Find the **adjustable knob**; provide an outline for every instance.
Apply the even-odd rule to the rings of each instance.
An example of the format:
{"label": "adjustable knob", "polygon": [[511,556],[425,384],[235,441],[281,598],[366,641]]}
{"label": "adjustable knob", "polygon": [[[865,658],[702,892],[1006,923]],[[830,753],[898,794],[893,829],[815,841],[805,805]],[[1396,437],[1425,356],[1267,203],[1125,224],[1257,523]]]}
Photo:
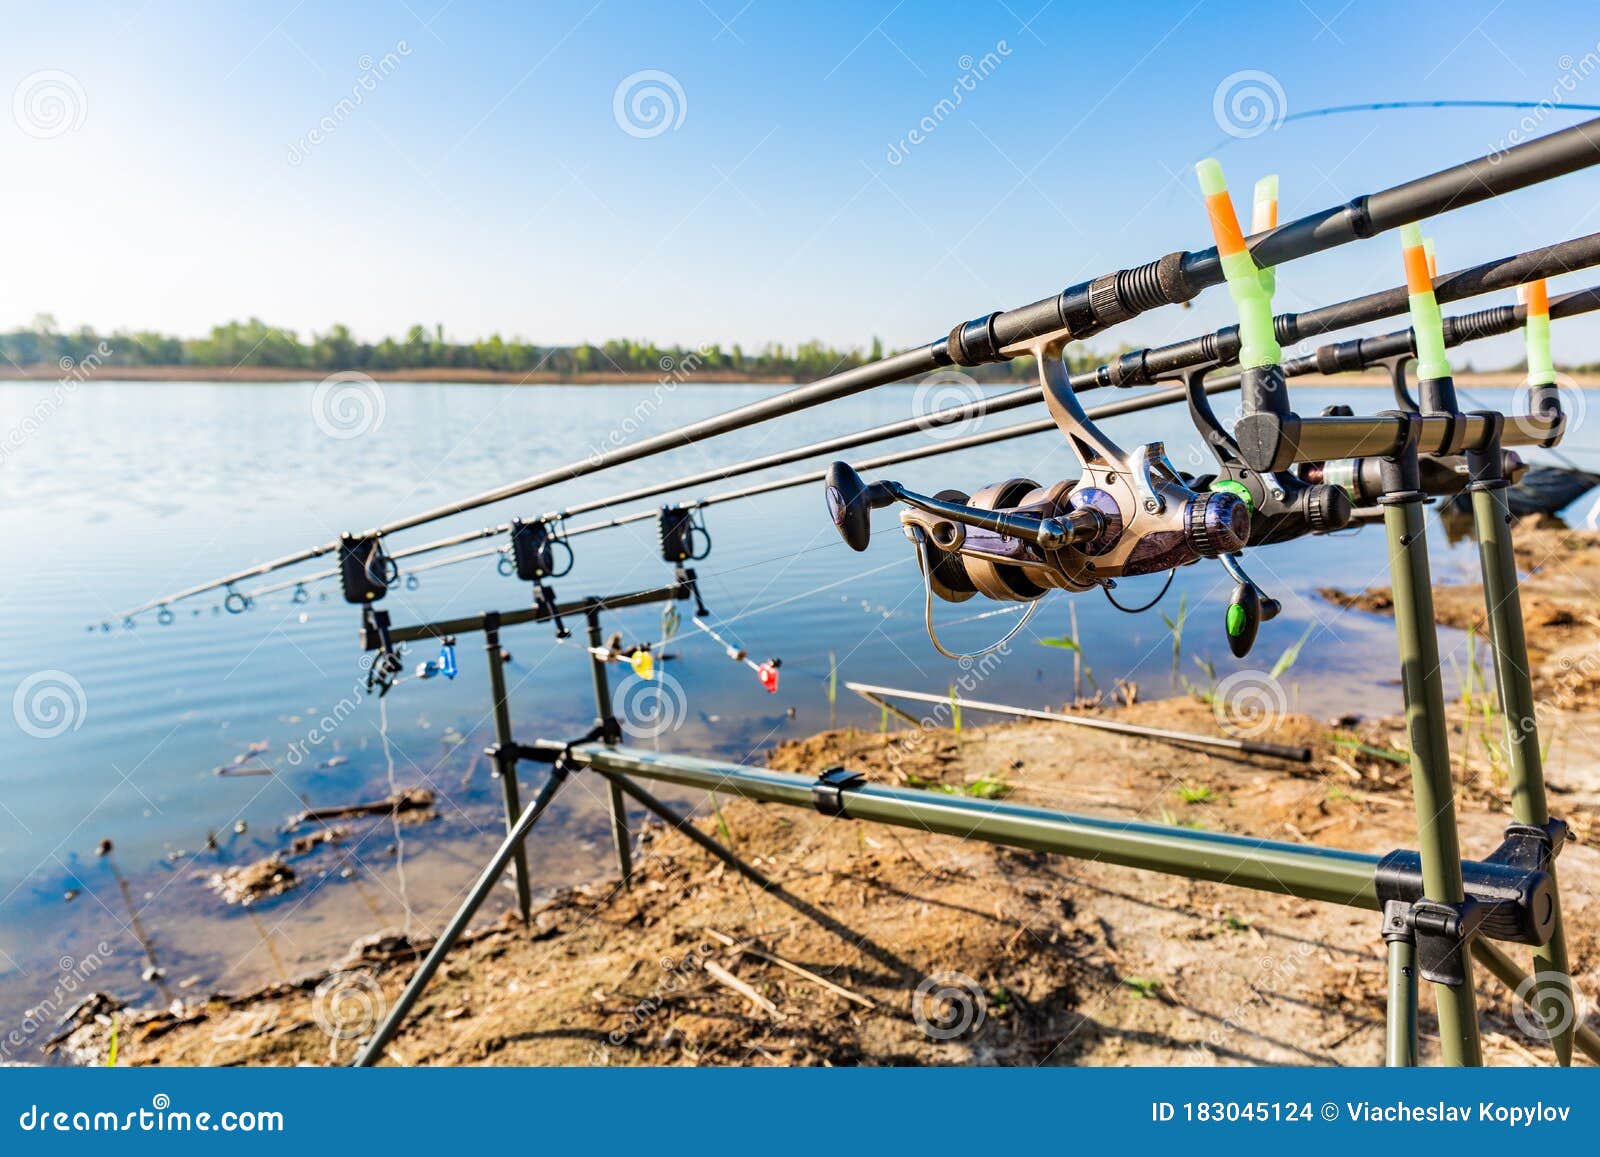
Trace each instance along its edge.
{"label": "adjustable knob", "polygon": [[1186,519],[1187,537],[1192,548],[1202,557],[1215,557],[1241,550],[1249,541],[1250,513],[1247,505],[1232,493],[1214,492],[1189,501]]}
{"label": "adjustable knob", "polygon": [[1353,505],[1344,490],[1335,486],[1322,484],[1313,487],[1306,493],[1305,506],[1307,527],[1312,534],[1325,534],[1348,526],[1353,515]]}
{"label": "adjustable knob", "polygon": [[871,536],[870,513],[873,508],[885,506],[894,501],[894,496],[880,483],[867,485],[852,467],[840,460],[830,464],[825,481],[825,495],[831,517],[842,538],[853,551],[862,552],[868,548]]}

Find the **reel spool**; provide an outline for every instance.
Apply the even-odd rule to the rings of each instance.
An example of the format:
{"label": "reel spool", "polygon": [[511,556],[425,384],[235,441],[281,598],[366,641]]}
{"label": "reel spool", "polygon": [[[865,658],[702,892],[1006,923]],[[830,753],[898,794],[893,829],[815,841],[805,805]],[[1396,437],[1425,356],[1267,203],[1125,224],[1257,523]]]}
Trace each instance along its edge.
{"label": "reel spool", "polygon": [[1198,494],[1187,487],[1169,463],[1155,468],[1146,457],[1144,471],[1148,494],[1137,506],[1131,500],[1133,487],[1112,475],[1104,488],[1067,480],[1046,487],[1026,478],[1013,478],[984,488],[970,498],[951,489],[926,497],[889,480],[866,484],[848,464],[839,461],[829,467],[825,493],[831,517],[845,542],[859,552],[870,542],[870,511],[900,502],[910,507],[899,518],[917,548],[931,591],[946,602],[962,602],[979,593],[994,601],[1034,602],[1053,589],[1084,591],[1120,577],[1155,573],[1239,549],[1249,537],[1249,513],[1243,500],[1231,493]]}

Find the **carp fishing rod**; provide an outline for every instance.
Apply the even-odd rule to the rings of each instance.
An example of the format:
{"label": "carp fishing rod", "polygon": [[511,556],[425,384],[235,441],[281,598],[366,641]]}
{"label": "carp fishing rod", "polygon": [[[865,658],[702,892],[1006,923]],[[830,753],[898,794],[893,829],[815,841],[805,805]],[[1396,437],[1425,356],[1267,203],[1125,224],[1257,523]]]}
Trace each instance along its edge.
{"label": "carp fishing rod", "polygon": [[[1272,488],[1263,489],[1261,477],[1223,477],[1220,484],[1246,492],[1252,518],[1251,543],[1258,544],[1338,529],[1348,521],[1351,501],[1371,499],[1371,494],[1355,487],[1374,472],[1372,461],[1316,466],[1321,473],[1300,479],[1274,478]],[[1286,375],[1361,369],[1383,359],[1403,365],[1407,354],[1416,350],[1415,332],[1410,329],[1326,346],[1284,364]],[[1266,597],[1230,555],[1223,559],[1236,583],[1223,618],[1230,649],[1240,658],[1249,652],[1260,624],[1276,616],[1276,601]],[[1204,373],[1188,375],[1182,387],[1119,400],[1088,411],[1093,418],[1112,417],[1186,399],[1194,416],[1198,397],[1239,389],[1240,373],[1204,381]],[[932,445],[909,448],[859,463],[861,469],[873,469],[988,445],[1054,429],[1053,418]],[[1530,305],[1500,306],[1440,320],[1446,346],[1509,332],[1527,320]],[[672,525],[683,527],[683,512],[827,480],[838,488],[841,463],[826,470],[811,471],[711,496],[672,510]],[[516,542],[450,556],[411,568],[411,574],[500,554],[502,574],[517,573]],[[1549,302],[1549,315],[1561,319],[1600,309],[1600,286],[1559,296]],[[977,592],[973,584],[960,581],[948,559],[934,569],[933,591],[946,601],[962,602]],[[1466,483],[1455,465],[1431,462],[1433,469],[1422,478],[1429,494],[1454,493]],[[566,531],[569,537],[662,516],[657,511],[643,511]],[[1224,434],[1206,406],[1209,426],[1197,417],[1197,423],[1215,451]],[[664,545],[666,562],[682,563],[683,549]],[[1236,445],[1218,455],[1222,467],[1237,459]],[[928,599],[924,620],[935,646],[940,646],[931,626],[931,603]],[[1520,464],[1510,452],[1502,469],[1515,474]],[[1195,481],[1197,491],[1218,485],[1215,477]],[[1281,492],[1299,486],[1299,506]],[[558,574],[547,560],[551,543],[546,541],[545,575]],[[272,592],[266,589],[253,593],[252,599]],[[553,606],[553,593],[546,591],[546,602]]]}
{"label": "carp fishing rod", "polygon": [[[925,586],[925,618],[934,647],[951,658],[972,658],[947,651],[932,630],[932,599],[959,603],[980,593],[993,600],[1031,603],[1029,614],[1051,588],[1082,592],[1097,584],[1107,590],[1120,576],[1168,571],[1204,558],[1219,558],[1236,582],[1224,619],[1230,648],[1240,658],[1249,651],[1260,623],[1275,616],[1277,607],[1244,572],[1236,556],[1249,541],[1270,542],[1336,530],[1350,522],[1351,496],[1322,478],[1286,474],[1286,463],[1248,461],[1236,439],[1223,430],[1206,401],[1206,394],[1237,385],[1283,399],[1285,375],[1273,330],[1266,280],[1258,269],[1241,296],[1241,346],[1247,363],[1238,374],[1203,386],[1205,370],[1187,372],[1182,393],[1203,437],[1219,460],[1219,474],[1201,483],[1178,475],[1158,442],[1126,452],[1102,433],[1081,407],[1055,360],[1040,358],[1040,371],[1052,418],[998,433],[1009,437],[1060,427],[1083,468],[1083,477],[1042,487],[1031,479],[1013,478],[968,495],[951,490],[923,496],[889,480],[866,483],[852,466],[838,461],[827,472],[825,494],[833,522],[846,543],[859,552],[869,544],[871,510],[902,502],[908,507],[899,520],[916,548]],[[1509,329],[1529,313],[1501,307],[1457,320],[1449,337],[1461,342]],[[1297,372],[1338,364],[1340,352],[1363,347],[1346,343],[1300,360]],[[1595,308],[1596,294],[1582,291],[1563,303],[1563,314]],[[1235,234],[1230,253],[1247,255],[1235,221],[1222,220],[1218,231]],[[1429,451],[1453,456],[1463,449],[1452,441]],[[1233,206],[1213,201],[1213,210],[1226,219]],[[1396,354],[1415,337],[1389,342]],[[1243,276],[1229,280],[1231,289],[1244,284]],[[1505,469],[1498,444],[1495,468]],[[1002,646],[1022,625],[992,646]]]}
{"label": "carp fishing rod", "polygon": [[[1101,275],[1031,304],[966,321],[932,342],[726,412],[582,459],[464,499],[301,551],[155,599],[123,613],[123,619],[333,553],[362,565],[381,557],[380,541],[386,536],[841,398],[948,366],[976,366],[1043,351],[1047,337],[1057,358],[1069,340],[1082,340],[1156,307],[1186,302],[1226,278],[1216,246],[1202,251],[1177,251],[1140,266]],[[1241,241],[1261,268],[1268,268],[1393,229],[1407,222],[1461,208],[1586,168],[1600,162],[1600,144],[1592,135],[1600,121],[1589,121],[1329,208]],[[363,602],[382,584],[365,583]]]}
{"label": "carp fishing rod", "polygon": [[[576,535],[656,517],[652,511],[570,529],[562,527],[572,517],[867,444],[936,429],[981,416],[1014,410],[1038,402],[1038,388],[1030,386],[892,423],[583,502],[527,520],[523,525],[544,524],[544,535],[558,542]],[[1439,302],[1454,302],[1600,264],[1600,232],[1478,264],[1433,280]],[[1074,390],[1150,384],[1172,378],[1174,372],[1237,357],[1238,326],[1226,326],[1212,333],[1165,346],[1129,351],[1111,363],[1069,375]],[[1274,332],[1281,343],[1295,342],[1403,313],[1408,309],[1406,287],[1402,286],[1305,311],[1274,316]],[[1370,344],[1377,341],[1409,342],[1409,329],[1355,346],[1341,343],[1334,363],[1327,349],[1284,363],[1287,375],[1361,368],[1403,351]],[[390,553],[386,557],[395,562],[517,531],[519,519],[497,525],[463,532]],[[1446,320],[1450,344],[1515,329],[1522,315],[1510,322],[1486,311]],[[293,588],[297,602],[306,601],[304,586],[341,575],[339,567],[252,590],[231,592],[224,605],[231,611],[243,611],[255,599]],[[1572,294],[1552,300],[1552,318],[1582,312]],[[509,554],[509,548],[497,547],[451,556],[452,562]],[[749,495],[743,490],[687,505],[698,507]],[[870,469],[908,459],[894,457],[861,464]],[[434,568],[431,564],[407,567],[407,579]],[[1028,433],[1051,429],[1054,423],[1047,421],[1028,428]],[[1096,410],[1094,416],[1109,416],[1129,410]],[[163,621],[169,621],[170,611],[158,608]],[[1258,224],[1264,202],[1257,198]],[[1158,405],[1175,398],[1162,394]],[[962,441],[958,447],[984,444]]]}
{"label": "carp fishing rod", "polygon": [[[1286,377],[1359,371],[1400,358],[1402,376],[1404,361],[1415,352],[1415,337],[1410,327],[1377,336],[1327,344],[1282,364]],[[1054,419],[1046,418],[884,454],[855,464],[856,470],[874,470],[1056,430]],[[1528,305],[1517,303],[1443,318],[1446,345],[1452,346],[1510,333],[1525,323]],[[1335,484],[1357,507],[1373,502],[1379,459],[1368,458],[1342,462],[1305,464],[1300,468],[1303,482]],[[668,510],[692,511],[808,485],[827,479],[828,469],[817,469],[702,497]],[[1087,410],[1089,417],[1099,420],[1183,402],[1194,406],[1193,389],[1186,383],[1123,398]],[[422,573],[480,559],[501,557],[502,574],[511,575],[514,547],[508,542],[405,567],[406,581]],[[1431,497],[1457,493],[1467,481],[1456,459],[1424,459],[1424,487]],[[1600,310],[1600,285],[1549,298],[1549,315],[1554,321]],[[240,593],[240,610],[267,596],[293,589],[296,603],[308,602],[307,585],[340,575],[338,570],[330,570]],[[555,542],[662,517],[658,509],[647,509],[553,532]],[[1201,387],[1204,396],[1232,392],[1240,388],[1239,373],[1206,374]],[[730,477],[745,470],[731,466],[725,474],[704,473],[673,481],[666,489],[681,489],[708,478]],[[807,457],[826,452],[841,442],[855,444],[860,434],[803,448]],[[604,501],[605,506],[662,492],[655,485]],[[443,546],[432,542],[390,555],[396,562]],[[1507,450],[1506,469],[1519,472],[1522,464]],[[461,538],[461,544],[492,535],[488,531]],[[1591,261],[1600,265],[1600,243],[1596,243]],[[1252,526],[1251,545],[1264,543]],[[1519,262],[1517,257],[1490,264],[1502,266]],[[1216,475],[1200,477],[1201,485],[1210,485]],[[1028,400],[1037,399],[1037,390],[1028,389]],[[1548,259],[1530,267],[1538,270]],[[550,577],[563,577],[564,568]]]}

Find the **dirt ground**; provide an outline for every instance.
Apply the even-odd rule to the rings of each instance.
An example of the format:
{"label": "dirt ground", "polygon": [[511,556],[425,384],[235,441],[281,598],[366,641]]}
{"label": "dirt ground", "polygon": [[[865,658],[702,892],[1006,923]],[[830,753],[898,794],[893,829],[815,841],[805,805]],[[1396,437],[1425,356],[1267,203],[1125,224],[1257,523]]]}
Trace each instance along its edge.
{"label": "dirt ground", "polygon": [[[665,826],[638,829],[634,887],[604,881],[564,891],[537,909],[531,928],[509,919],[475,930],[449,959],[386,1054],[396,1064],[810,1064],[1261,1064],[1364,1065],[1382,1062],[1384,974],[1376,914],[725,798],[716,813],[707,800],[699,829],[727,842],[778,886],[764,892]],[[1310,765],[1250,758],[1047,723],[881,733],[833,731],[775,748],[768,765],[805,774],[843,763],[877,782],[1379,853],[1416,843],[1402,730],[1394,719],[1319,721],[1289,715],[1261,738],[1313,747]],[[392,935],[359,942],[348,959],[293,983],[140,1012],[97,997],[57,1041],[68,1058],[102,1065],[115,1037],[118,1064],[346,1064],[411,974],[418,946]],[[1576,982],[1590,1002],[1600,990],[1600,856],[1592,845],[1600,813],[1600,653],[1600,542],[1594,535],[1528,527],[1520,548],[1553,811],[1574,826],[1560,869]],[[1499,723],[1476,700],[1451,707],[1463,850],[1476,858],[1492,850],[1509,815]],[[1486,1059],[1497,1064],[1549,1063],[1549,1049],[1524,1032],[1506,991],[1476,969]],[[1191,699],[1100,709],[1099,715],[1212,735],[1229,726],[1210,705]],[[1439,591],[1440,620],[1465,627],[1477,612],[1475,587]],[[1423,1059],[1436,1049],[1424,995]],[[1365,592],[1356,605],[1383,610],[1383,592]]]}

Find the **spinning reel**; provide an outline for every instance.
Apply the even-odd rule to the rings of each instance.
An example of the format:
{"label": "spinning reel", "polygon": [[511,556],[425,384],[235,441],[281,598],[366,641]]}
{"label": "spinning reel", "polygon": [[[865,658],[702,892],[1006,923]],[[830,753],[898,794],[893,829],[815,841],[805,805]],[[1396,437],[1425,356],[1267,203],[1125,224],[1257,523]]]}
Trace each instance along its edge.
{"label": "spinning reel", "polygon": [[[909,507],[899,519],[917,549],[927,588],[926,615],[931,639],[942,654],[960,659],[941,646],[931,626],[932,596],[959,603],[977,594],[1000,601],[1037,603],[1051,588],[1073,591],[1113,587],[1117,578],[1156,573],[1239,550],[1250,538],[1250,510],[1238,495],[1226,492],[1197,493],[1169,461],[1162,442],[1151,442],[1126,452],[1092,422],[1075,396],[1062,356],[1071,334],[1060,330],[1001,351],[1004,356],[1034,355],[1048,409],[1082,467],[1082,477],[1045,486],[1016,477],[987,487],[970,496],[950,489],[926,497],[890,480],[867,484],[846,463],[835,462],[827,472],[826,497],[835,526],[852,550],[865,550],[870,538],[870,511],[900,502]],[[976,339],[963,332],[952,339],[967,344]],[[1026,617],[1000,644],[1020,630]]]}
{"label": "spinning reel", "polygon": [[[1336,486],[1282,472],[1257,472],[1245,465],[1236,441],[1218,420],[1205,392],[1204,378],[1215,366],[1188,369],[1181,377],[1192,422],[1218,463],[1217,473],[1196,478],[1192,483],[1197,490],[1233,494],[1248,506],[1250,522],[1249,543],[1253,546],[1287,541],[1304,536],[1326,534],[1348,526],[1354,513],[1351,498]],[[1235,582],[1224,618],[1225,633],[1231,653],[1239,659],[1249,654],[1262,623],[1274,619],[1281,609],[1279,602],[1266,595],[1245,572],[1238,557],[1224,554],[1222,563]]]}
{"label": "spinning reel", "polygon": [[1262,473],[1249,468],[1243,461],[1237,442],[1216,417],[1204,388],[1204,379],[1214,366],[1190,369],[1181,376],[1191,420],[1218,463],[1218,472],[1194,479],[1195,489],[1232,493],[1245,502],[1250,512],[1249,544],[1258,546],[1337,531],[1349,525],[1352,513],[1351,497],[1338,486],[1281,472]]}

